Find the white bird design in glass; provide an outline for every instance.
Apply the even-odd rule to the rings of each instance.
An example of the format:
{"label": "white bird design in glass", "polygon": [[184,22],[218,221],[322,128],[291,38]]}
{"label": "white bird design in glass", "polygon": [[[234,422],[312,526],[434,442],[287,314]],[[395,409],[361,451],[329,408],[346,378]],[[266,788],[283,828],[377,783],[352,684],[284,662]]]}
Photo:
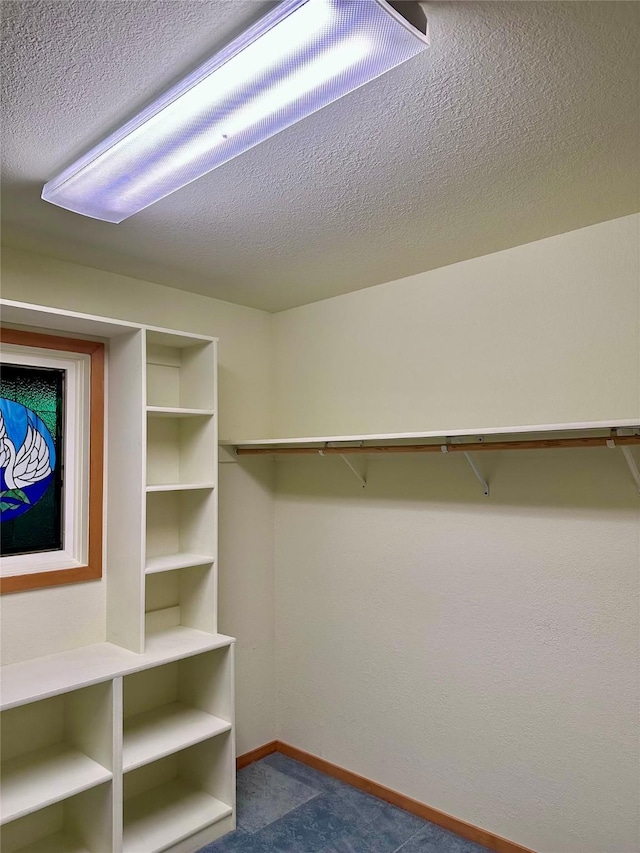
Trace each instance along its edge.
{"label": "white bird design in glass", "polygon": [[5,469],[4,475],[7,488],[11,490],[22,489],[46,478],[51,473],[50,456],[49,448],[42,434],[28,422],[25,440],[17,452],[12,440],[8,437],[3,415],[0,410],[0,467]]}

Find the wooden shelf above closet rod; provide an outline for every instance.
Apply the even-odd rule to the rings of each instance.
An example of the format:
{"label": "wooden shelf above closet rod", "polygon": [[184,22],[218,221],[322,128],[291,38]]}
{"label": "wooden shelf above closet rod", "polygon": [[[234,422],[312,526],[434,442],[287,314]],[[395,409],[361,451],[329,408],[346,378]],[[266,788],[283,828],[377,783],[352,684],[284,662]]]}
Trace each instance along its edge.
{"label": "wooden shelf above closet rod", "polygon": [[237,456],[275,455],[339,455],[393,453],[424,453],[502,451],[509,450],[535,450],[569,448],[585,448],[596,447],[621,448],[640,444],[640,435],[631,435],[619,436],[610,436],[533,439],[505,441],[478,441],[463,443],[442,442],[429,444],[332,446],[327,444],[320,447],[297,446],[293,447],[247,447],[239,445],[234,449]]}

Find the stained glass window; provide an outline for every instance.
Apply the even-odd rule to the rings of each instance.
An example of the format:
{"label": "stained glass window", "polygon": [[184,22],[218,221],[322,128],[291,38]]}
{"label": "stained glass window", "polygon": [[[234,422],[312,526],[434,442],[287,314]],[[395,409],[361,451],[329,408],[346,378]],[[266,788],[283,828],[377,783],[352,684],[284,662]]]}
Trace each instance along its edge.
{"label": "stained glass window", "polygon": [[0,554],[5,555],[26,554],[62,549],[62,500],[64,385],[64,370],[2,363],[0,367]]}

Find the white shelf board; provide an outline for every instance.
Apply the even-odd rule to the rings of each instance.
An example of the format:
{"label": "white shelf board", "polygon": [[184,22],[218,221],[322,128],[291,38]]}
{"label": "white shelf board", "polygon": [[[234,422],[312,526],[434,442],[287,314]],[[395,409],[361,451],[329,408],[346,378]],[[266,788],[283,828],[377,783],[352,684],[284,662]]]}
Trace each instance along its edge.
{"label": "white shelf board", "polygon": [[457,437],[491,436],[555,432],[565,432],[595,430],[606,430],[614,428],[637,428],[640,424],[640,417],[636,420],[625,419],[608,421],[492,427],[481,427],[470,429],[452,429],[416,432],[344,435],[313,436],[301,437],[225,440],[219,441],[223,446],[240,447],[252,447],[289,446],[334,443],[378,442],[389,441],[408,441],[418,439]]}
{"label": "white shelf board", "polygon": [[231,723],[196,708],[186,706],[181,703],[175,702],[125,719],[123,741],[123,771],[126,772],[230,730]]}
{"label": "white shelf board", "polygon": [[198,490],[213,490],[215,487],[215,483],[206,482],[204,483],[185,483],[163,484],[158,484],[146,485],[146,492],[164,492],[175,491]]}
{"label": "white shelf board", "polygon": [[1,764],[0,796],[1,823],[5,823],[95,786],[112,778],[111,772],[75,748],[62,743],[15,757]]}
{"label": "white shelf board", "polygon": [[75,836],[65,832],[58,832],[52,835],[48,836],[18,849],[15,853],[90,853],[89,849]]}
{"label": "white shelf board", "polygon": [[140,655],[110,643],[100,643],[5,666],[0,669],[2,684],[0,709],[4,710],[139,671],[161,663],[167,663],[202,652],[230,645],[235,642],[234,638],[219,634],[212,634],[180,626],[176,626],[147,637],[146,650]]}
{"label": "white shelf board", "polygon": [[145,571],[146,574],[151,574],[196,566],[206,565],[215,562],[213,555],[208,555],[186,552],[180,552],[173,554],[147,557]]}
{"label": "white shelf board", "polygon": [[193,787],[180,779],[176,779],[127,800],[124,804],[123,853],[155,853],[171,846],[231,814],[232,808],[206,793]]}
{"label": "white shelf board", "polygon": [[201,417],[210,417],[214,415],[215,411],[211,409],[184,408],[173,407],[146,406],[147,415],[151,417],[174,418]]}
{"label": "white shelf board", "polygon": [[146,641],[146,651],[145,656],[150,656],[160,661],[168,662],[193,655],[201,652],[223,647],[235,642],[234,638],[222,635],[209,634],[205,632],[182,626],[174,626],[163,630],[147,634]]}

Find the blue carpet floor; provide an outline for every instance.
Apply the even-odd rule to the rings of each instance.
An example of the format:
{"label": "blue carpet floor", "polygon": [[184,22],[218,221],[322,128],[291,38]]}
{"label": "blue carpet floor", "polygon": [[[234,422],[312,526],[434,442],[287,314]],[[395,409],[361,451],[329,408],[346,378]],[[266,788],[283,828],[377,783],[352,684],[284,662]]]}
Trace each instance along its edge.
{"label": "blue carpet floor", "polygon": [[432,824],[277,753],[243,769],[238,775],[237,830],[203,849],[200,853],[486,853],[485,848],[465,840]]}

